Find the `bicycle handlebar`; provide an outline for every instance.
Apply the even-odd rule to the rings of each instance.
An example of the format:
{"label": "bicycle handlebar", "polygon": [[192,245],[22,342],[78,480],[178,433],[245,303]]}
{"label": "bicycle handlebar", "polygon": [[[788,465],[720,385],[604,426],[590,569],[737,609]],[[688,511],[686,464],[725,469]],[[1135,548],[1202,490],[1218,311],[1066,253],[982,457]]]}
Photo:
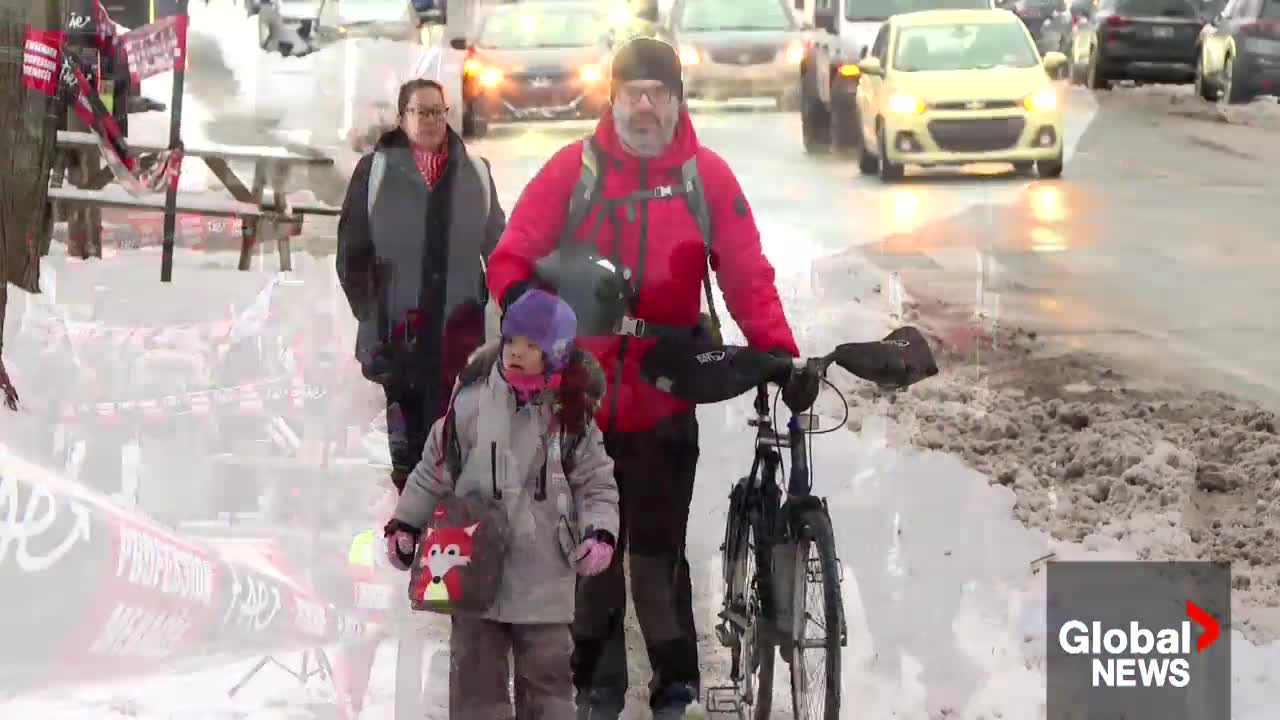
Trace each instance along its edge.
{"label": "bicycle handlebar", "polygon": [[641,373],[660,389],[697,405],[727,401],[764,384],[773,383],[782,386],[784,403],[795,413],[807,411],[816,399],[821,381],[831,364],[836,364],[856,376],[881,386],[904,388],[937,374],[938,367],[926,340],[917,328],[908,326],[897,329],[880,341],[840,344],[828,355],[798,359],[779,356],[744,346],[719,346],[662,340],[645,354]]}

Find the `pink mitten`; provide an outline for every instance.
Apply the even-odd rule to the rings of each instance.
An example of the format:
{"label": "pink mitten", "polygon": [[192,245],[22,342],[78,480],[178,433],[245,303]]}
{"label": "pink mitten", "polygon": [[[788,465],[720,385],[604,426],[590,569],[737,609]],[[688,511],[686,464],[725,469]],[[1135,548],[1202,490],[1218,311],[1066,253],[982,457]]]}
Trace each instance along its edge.
{"label": "pink mitten", "polygon": [[595,576],[606,570],[612,562],[614,551],[612,546],[595,538],[588,538],[579,545],[575,553],[575,565],[577,573],[584,576]]}
{"label": "pink mitten", "polygon": [[414,537],[411,533],[401,530],[386,536],[386,546],[387,556],[392,566],[398,570],[407,571],[413,560],[416,542]]}

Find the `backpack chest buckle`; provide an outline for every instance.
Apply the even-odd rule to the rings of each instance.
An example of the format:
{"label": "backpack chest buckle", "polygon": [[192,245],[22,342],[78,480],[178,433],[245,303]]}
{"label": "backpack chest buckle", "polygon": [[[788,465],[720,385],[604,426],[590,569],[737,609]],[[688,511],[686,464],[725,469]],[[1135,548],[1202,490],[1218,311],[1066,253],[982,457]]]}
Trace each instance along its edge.
{"label": "backpack chest buckle", "polygon": [[646,328],[645,320],[628,316],[624,316],[619,323],[617,334],[626,336],[639,337],[644,337]]}

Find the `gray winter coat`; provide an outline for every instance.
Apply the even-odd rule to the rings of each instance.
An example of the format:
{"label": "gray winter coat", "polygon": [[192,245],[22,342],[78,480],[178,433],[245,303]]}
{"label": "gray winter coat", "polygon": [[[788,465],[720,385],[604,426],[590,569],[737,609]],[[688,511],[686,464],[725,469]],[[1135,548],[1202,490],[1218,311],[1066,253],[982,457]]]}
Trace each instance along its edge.
{"label": "gray winter coat", "polygon": [[[404,320],[409,309],[436,310],[433,336],[440,332],[458,306],[472,301],[484,307],[483,261],[493,249],[507,222],[491,177],[482,180],[460,136],[448,130],[448,166],[436,190],[429,189],[418,170],[404,132],[394,129],[380,139],[375,150],[361,159],[353,173],[339,221],[336,270],[358,324],[356,353],[363,360],[396,324]],[[370,205],[370,177],[376,154],[384,157],[383,170],[376,194]],[[446,243],[441,263],[433,261],[428,251],[433,239]],[[442,203],[432,195],[440,190],[449,193]],[[436,347],[441,339],[436,335],[427,342]],[[444,218],[431,216],[433,207],[439,209]],[[489,198],[482,196],[487,186]]]}
{"label": "gray winter coat", "polygon": [[[613,473],[613,462],[605,451],[602,432],[591,422],[573,454],[572,474],[566,477],[561,461],[560,434],[555,424],[551,390],[518,408],[515,394],[494,364],[484,379],[463,387],[455,397],[456,435],[462,458],[460,477],[450,477],[443,456],[443,430],[447,417],[434,423],[421,460],[410,475],[393,517],[416,528],[426,528],[443,496],[477,493],[490,498],[495,475],[491,470],[491,446],[497,450],[497,480],[513,534],[497,599],[484,618],[505,623],[571,623],[574,614],[575,570],[562,545],[560,526],[563,520],[568,526],[568,542],[575,546],[589,531],[604,529],[616,537],[619,529],[619,496]],[[544,461],[547,469],[546,500],[534,499]],[[594,376],[603,377],[590,354],[576,353],[579,360],[590,363]],[[469,371],[486,352],[484,347],[473,358]]]}

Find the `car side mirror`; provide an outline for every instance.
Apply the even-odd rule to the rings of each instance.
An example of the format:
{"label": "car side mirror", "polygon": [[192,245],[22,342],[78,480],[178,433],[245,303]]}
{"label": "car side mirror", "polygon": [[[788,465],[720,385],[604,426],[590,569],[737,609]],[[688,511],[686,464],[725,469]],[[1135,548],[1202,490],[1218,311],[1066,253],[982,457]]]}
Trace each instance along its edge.
{"label": "car side mirror", "polygon": [[1055,51],[1051,51],[1044,54],[1042,61],[1045,68],[1049,73],[1054,73],[1065,67],[1068,61],[1067,56],[1060,52]]}
{"label": "car side mirror", "polygon": [[455,50],[464,51],[468,49],[467,40],[462,37],[455,37],[450,39],[449,44],[451,48]]}
{"label": "car side mirror", "polygon": [[882,77],[884,74],[884,70],[878,58],[872,57],[866,57],[859,61],[857,65],[863,75],[875,77]]}

